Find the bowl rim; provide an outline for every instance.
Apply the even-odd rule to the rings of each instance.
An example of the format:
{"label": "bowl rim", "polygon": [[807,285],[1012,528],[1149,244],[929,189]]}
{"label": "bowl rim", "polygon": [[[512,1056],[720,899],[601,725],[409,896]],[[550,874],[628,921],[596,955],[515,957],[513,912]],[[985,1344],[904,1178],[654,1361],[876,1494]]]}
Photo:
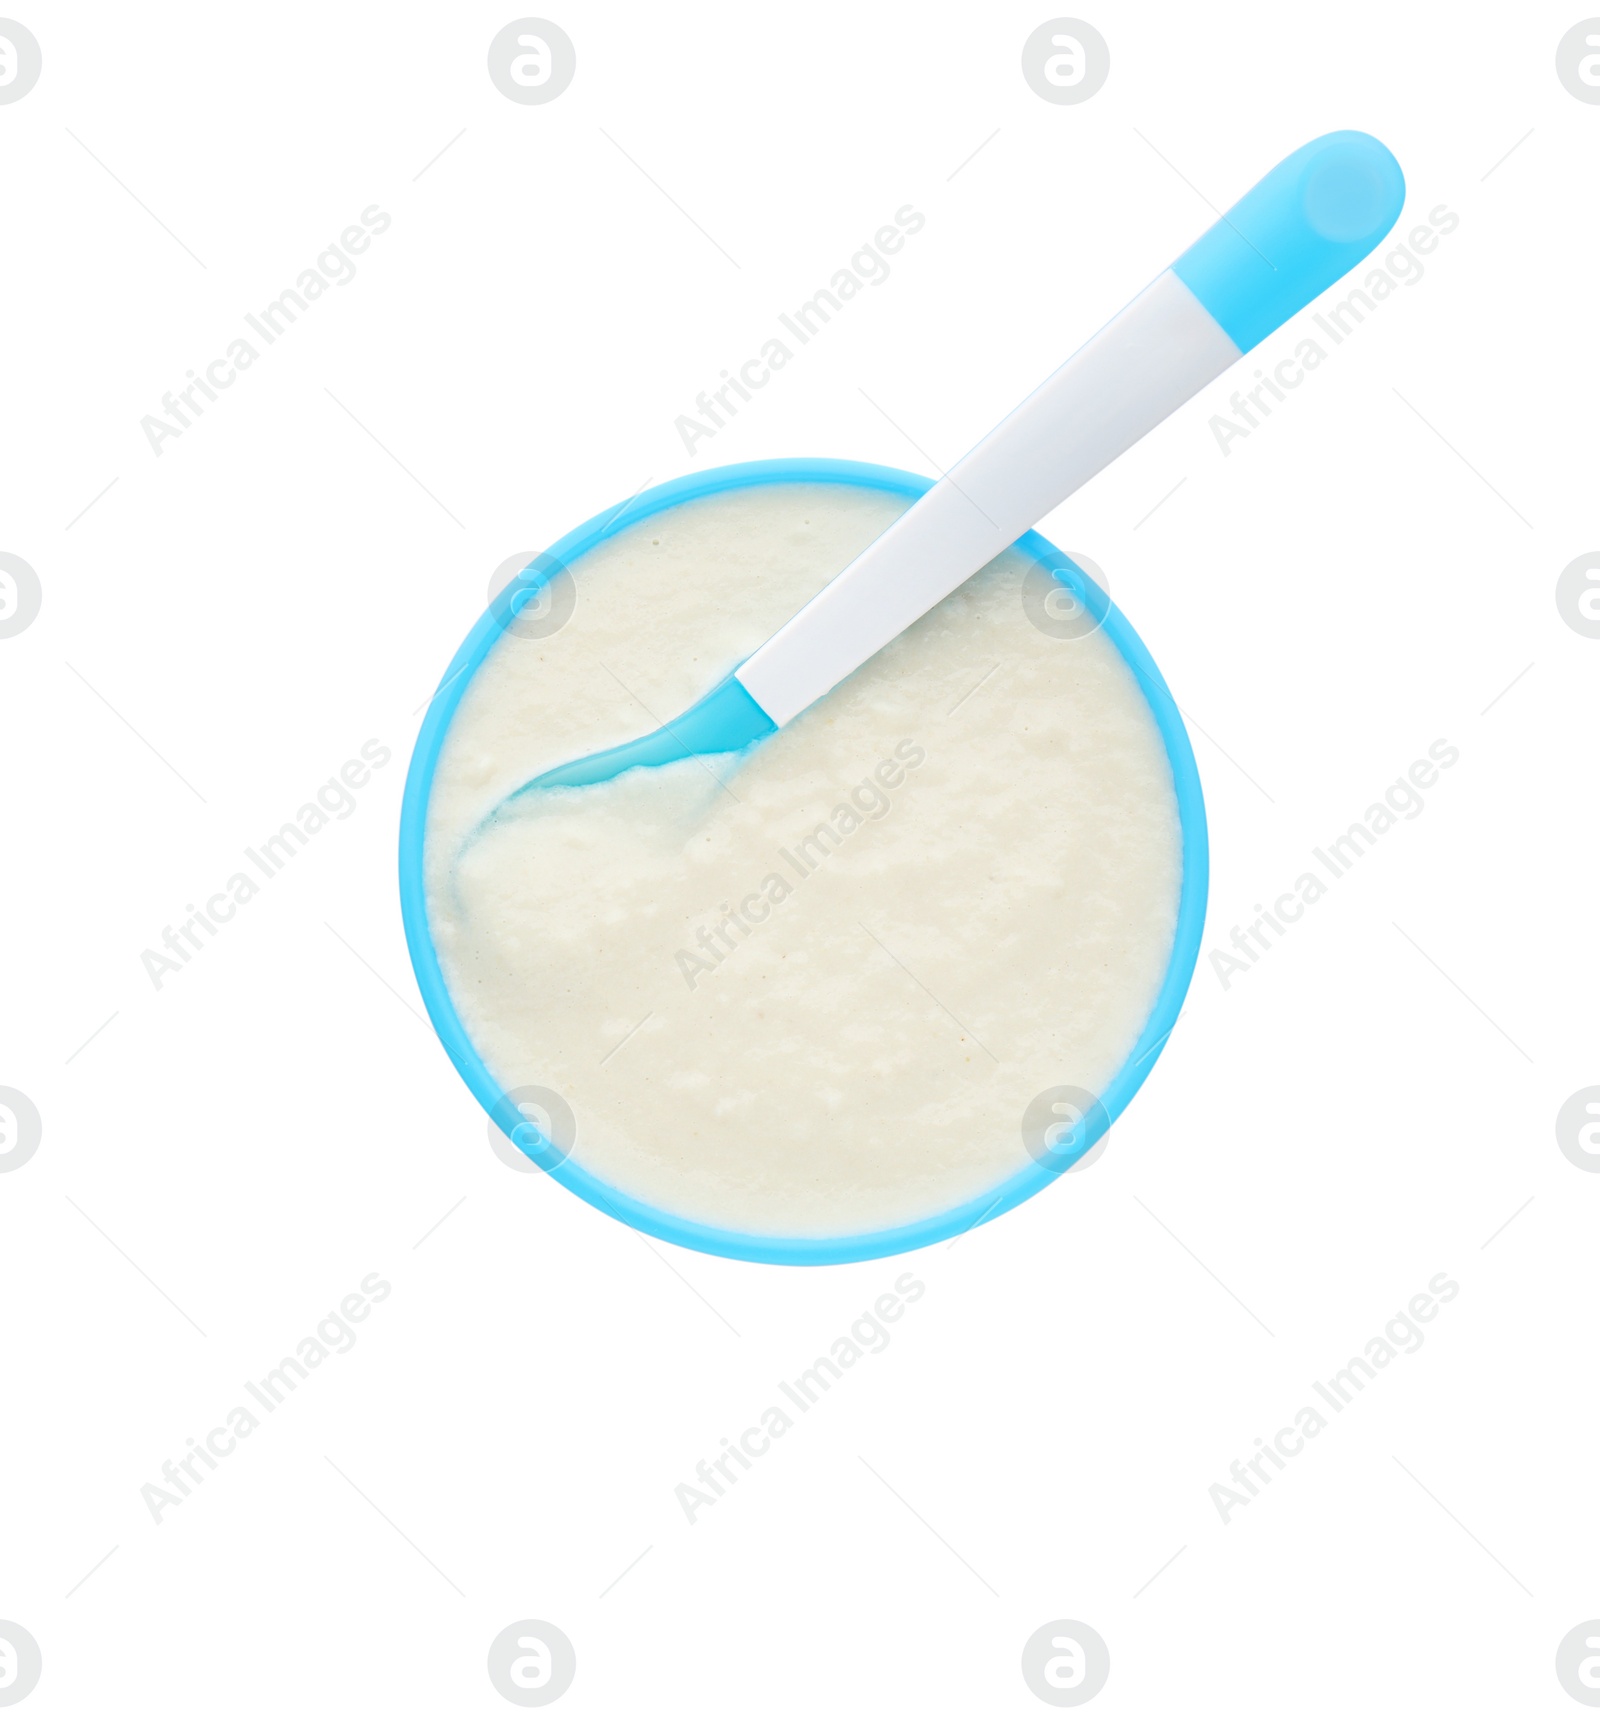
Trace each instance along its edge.
{"label": "bowl rim", "polygon": [[[1172,949],[1160,989],[1133,1050],[1099,1098],[1101,1106],[1074,1136],[1074,1152],[1053,1168],[1035,1159],[980,1196],[924,1219],[876,1231],[834,1236],[770,1236],[737,1231],[684,1218],[635,1198],[586,1170],[575,1153],[536,1165],[594,1208],[655,1238],[720,1257],[767,1264],[812,1265],[855,1263],[910,1251],[960,1235],[1013,1209],[1075,1166],[1103,1136],[1143,1084],[1177,1022],[1199,954],[1206,908],[1209,860],[1205,810],[1197,764],[1177,705],[1141,638],[1090,576],[1037,531],[1029,531],[1012,546],[1067,582],[1102,620],[1101,626],[1132,671],[1157,723],[1171,768],[1180,819],[1182,879]],[[463,693],[515,614],[490,604],[451,660],[423,718],[408,767],[399,827],[399,880],[402,922],[416,980],[435,1032],[455,1068],[490,1119],[508,1136],[524,1121],[471,1043],[446,986],[427,920],[424,856],[428,807],[440,752]],[[610,537],[666,509],[716,493],[770,484],[848,484],[916,499],[936,482],[903,470],[837,458],[782,458],[721,466],[661,484],[585,521],[536,559],[545,579]]]}

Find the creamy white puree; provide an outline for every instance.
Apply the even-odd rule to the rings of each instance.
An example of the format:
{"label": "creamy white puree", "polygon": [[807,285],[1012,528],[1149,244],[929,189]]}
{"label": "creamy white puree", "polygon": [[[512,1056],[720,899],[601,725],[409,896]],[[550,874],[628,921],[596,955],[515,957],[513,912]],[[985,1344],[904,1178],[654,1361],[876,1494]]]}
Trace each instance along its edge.
{"label": "creamy white puree", "polygon": [[577,608],[554,636],[501,639],[466,689],[437,764],[425,842],[429,919],[446,982],[473,1044],[506,1090],[530,1083],[556,1089],[576,1113],[575,1160],[619,1189],[685,1219],[766,1235],[849,1235],[920,1220],[984,1193],[1029,1161],[1020,1126],[1028,1102],[1055,1084],[1101,1092],[1137,1043],[1169,960],[1181,880],[1179,821],[1170,768],[1151,709],[1104,631],[1068,640],[1037,629],[1021,603],[1026,558],[1004,553],[818,705],[746,754],[633,772],[605,785],[535,794],[466,845],[496,802],[544,769],[648,731],[696,701],[908,507],[908,500],[851,486],[781,484],[724,493],[673,508],[617,535],[574,563]]}

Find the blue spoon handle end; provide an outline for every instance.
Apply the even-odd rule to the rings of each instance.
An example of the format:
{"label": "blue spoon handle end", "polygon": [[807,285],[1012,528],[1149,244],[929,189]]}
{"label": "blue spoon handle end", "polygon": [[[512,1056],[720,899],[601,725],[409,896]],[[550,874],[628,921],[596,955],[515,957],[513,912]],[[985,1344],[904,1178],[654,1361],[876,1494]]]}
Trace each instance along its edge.
{"label": "blue spoon handle end", "polygon": [[1340,131],[1320,137],[1286,157],[1171,266],[1242,353],[1252,348],[1367,256],[1392,229],[1405,199],[1405,179],[1393,154],[1379,140],[1358,131]]}

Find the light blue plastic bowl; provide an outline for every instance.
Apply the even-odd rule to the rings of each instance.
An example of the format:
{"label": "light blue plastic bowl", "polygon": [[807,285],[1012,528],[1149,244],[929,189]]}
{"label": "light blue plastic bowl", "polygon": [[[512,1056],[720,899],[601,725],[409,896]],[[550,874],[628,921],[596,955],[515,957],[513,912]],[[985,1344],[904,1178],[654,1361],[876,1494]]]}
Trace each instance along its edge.
{"label": "light blue plastic bowl", "polygon": [[[997,1187],[959,1207],[892,1229],[845,1236],[791,1237],[740,1233],[692,1221],[644,1203],[592,1175],[581,1164],[581,1136],[569,1157],[541,1139],[530,1157],[563,1186],[601,1211],[659,1239],[711,1254],[770,1264],[809,1265],[848,1263],[900,1253],[953,1237],[1016,1207],[1082,1159],[1143,1084],[1176,1022],[1199,952],[1207,896],[1208,844],[1202,792],[1194,757],[1176,703],[1138,635],[1092,580],[1046,539],[1031,531],[1014,544],[1073,589],[1130,666],[1157,721],[1173,774],[1182,832],[1182,882],[1173,948],[1158,996],[1133,1052],[1105,1090],[1097,1110],[1050,1154],[1051,1167],[1032,1161]],[[424,838],[433,778],[442,745],[464,690],[515,614],[491,606],[452,659],[423,721],[408,771],[400,821],[399,874],[403,927],[420,991],[437,1034],[460,1076],[500,1131],[526,1144],[530,1130],[469,1040],[445,984],[428,924],[424,883]],[[727,465],[656,487],[577,528],[550,548],[538,563],[551,574],[623,529],[680,504],[715,493],[776,483],[846,483],[914,500],[935,482],[902,470],[818,457]]]}

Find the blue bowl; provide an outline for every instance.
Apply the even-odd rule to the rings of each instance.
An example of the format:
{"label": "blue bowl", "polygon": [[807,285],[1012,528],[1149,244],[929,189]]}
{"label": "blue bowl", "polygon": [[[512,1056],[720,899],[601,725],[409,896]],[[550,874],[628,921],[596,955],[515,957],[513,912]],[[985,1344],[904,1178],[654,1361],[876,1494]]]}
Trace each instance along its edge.
{"label": "blue bowl", "polygon": [[[556,1181],[604,1213],[660,1239],[719,1256],[771,1264],[816,1265],[862,1261],[916,1249],[960,1234],[1004,1213],[1039,1191],[1088,1153],[1143,1083],[1176,1023],[1199,951],[1207,896],[1208,848],[1203,798],[1194,756],[1176,704],[1138,635],[1092,580],[1041,535],[1029,531],[1014,546],[1067,583],[1102,627],[1133,672],[1157,721],[1173,774],[1182,833],[1182,882],[1173,948],[1159,994],[1133,1052],[1083,1122],[1043,1162],[1033,1161],[990,1191],[949,1211],[895,1228],[850,1236],[781,1237],[746,1234],[697,1223],[641,1202],[583,1169],[577,1149],[570,1157],[531,1155]],[[515,613],[501,605],[485,612],[451,661],[424,718],[408,771],[400,821],[399,872],[403,924],[415,975],[433,1026],[459,1074],[501,1132],[527,1140],[528,1126],[471,1043],[447,990],[428,925],[423,864],[426,818],[438,756],[463,692]],[[658,486],[578,527],[549,549],[540,566],[555,571],[627,527],[690,500],[739,488],[789,482],[849,484],[914,499],[935,483],[905,471],[848,461],[821,458],[772,460],[724,466]]]}

